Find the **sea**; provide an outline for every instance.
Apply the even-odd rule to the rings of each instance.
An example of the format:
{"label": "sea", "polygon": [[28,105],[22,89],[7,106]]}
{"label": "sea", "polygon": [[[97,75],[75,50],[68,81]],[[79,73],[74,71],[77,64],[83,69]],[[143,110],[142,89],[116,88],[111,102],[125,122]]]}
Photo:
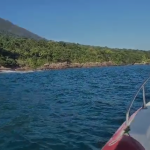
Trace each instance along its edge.
{"label": "sea", "polygon": [[[129,105],[134,96],[146,78],[147,79],[150,75],[150,65],[132,65],[130,66],[118,66],[104,67],[82,68],[55,70],[28,72],[6,72],[0,73],[0,150],[100,150],[125,120],[125,115]],[[142,105],[142,90],[137,97],[134,103],[130,115]],[[146,94],[146,101],[150,101],[150,87],[149,81],[145,88]]]}

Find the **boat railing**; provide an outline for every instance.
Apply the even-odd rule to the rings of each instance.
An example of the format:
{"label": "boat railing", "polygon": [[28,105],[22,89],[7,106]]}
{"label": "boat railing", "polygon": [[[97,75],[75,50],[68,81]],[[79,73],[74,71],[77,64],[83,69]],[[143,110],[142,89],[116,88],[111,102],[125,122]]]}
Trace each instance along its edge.
{"label": "boat railing", "polygon": [[138,90],[130,104],[127,110],[126,117],[126,125],[129,126],[130,125],[129,118],[130,111],[133,104],[140,91],[142,90],[143,100],[143,108],[146,108],[146,104],[145,93],[145,86],[150,79],[150,75],[143,83]]}

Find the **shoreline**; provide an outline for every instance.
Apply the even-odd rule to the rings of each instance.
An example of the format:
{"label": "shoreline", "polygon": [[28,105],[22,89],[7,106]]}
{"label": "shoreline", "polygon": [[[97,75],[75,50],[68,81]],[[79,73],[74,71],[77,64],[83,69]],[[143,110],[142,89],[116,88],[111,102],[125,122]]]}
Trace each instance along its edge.
{"label": "shoreline", "polygon": [[137,65],[149,65],[149,63],[141,63],[127,64],[123,64],[117,65],[110,61],[109,62],[105,62],[99,63],[101,62],[96,62],[80,63],[69,63],[65,62],[61,63],[57,63],[45,64],[41,67],[34,69],[30,67],[23,67],[9,68],[1,66],[0,69],[0,73],[3,72],[32,72],[37,71],[52,70],[59,70],[63,69],[76,68],[85,68],[100,67],[118,66],[122,66]]}

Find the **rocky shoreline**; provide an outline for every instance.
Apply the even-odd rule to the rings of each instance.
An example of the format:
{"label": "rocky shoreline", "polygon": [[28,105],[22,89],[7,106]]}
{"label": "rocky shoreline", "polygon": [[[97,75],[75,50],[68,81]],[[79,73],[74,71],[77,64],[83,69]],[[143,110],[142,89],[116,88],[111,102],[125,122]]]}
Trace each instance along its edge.
{"label": "rocky shoreline", "polygon": [[65,62],[61,63],[56,63],[46,64],[43,66],[37,69],[44,70],[55,69],[59,69],[74,68],[83,68],[96,67],[109,66],[113,66],[114,64],[113,63],[109,61],[110,62],[105,62],[101,63],[99,62],[95,62],[81,63],[69,63]]}
{"label": "rocky shoreline", "polygon": [[[0,68],[0,72],[15,71],[32,71],[53,70],[61,69],[74,68],[83,68],[98,67],[116,66],[120,66],[122,65],[117,65],[110,61],[106,62],[96,62],[80,63],[69,63],[65,62],[61,63],[50,63],[50,64],[48,63],[43,65],[43,66],[36,69],[33,69],[29,67],[20,67],[12,68],[8,68],[1,66]],[[135,63],[133,64],[128,64],[131,65],[144,65],[148,63]]]}

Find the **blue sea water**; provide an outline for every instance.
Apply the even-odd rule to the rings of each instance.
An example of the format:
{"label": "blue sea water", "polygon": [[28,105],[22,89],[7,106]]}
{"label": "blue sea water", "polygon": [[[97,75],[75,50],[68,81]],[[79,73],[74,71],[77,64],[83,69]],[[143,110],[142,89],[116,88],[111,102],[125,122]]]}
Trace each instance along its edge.
{"label": "blue sea water", "polygon": [[[108,141],[121,124],[125,121],[125,115],[128,105],[141,84],[150,74],[150,65],[137,65],[135,66],[122,66],[95,68],[73,69],[56,70],[36,72],[26,73],[1,73],[0,76],[0,150],[84,150],[97,150],[102,148],[104,144]],[[139,95],[133,107],[135,110],[142,105],[142,99]],[[149,95],[149,88],[146,89],[147,94],[146,96],[148,101]]]}

